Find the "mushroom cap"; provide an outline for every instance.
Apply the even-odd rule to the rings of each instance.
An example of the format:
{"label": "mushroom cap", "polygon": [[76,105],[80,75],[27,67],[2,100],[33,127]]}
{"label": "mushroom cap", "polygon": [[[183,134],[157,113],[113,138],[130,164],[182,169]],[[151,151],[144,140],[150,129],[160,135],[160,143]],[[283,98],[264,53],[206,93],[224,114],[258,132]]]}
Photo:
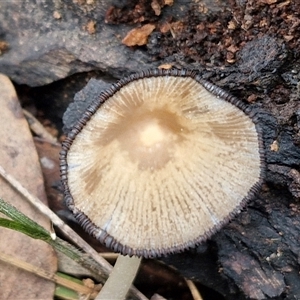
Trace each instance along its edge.
{"label": "mushroom cap", "polygon": [[219,88],[203,80],[194,71],[180,70],[152,70],[129,76],[115,84],[108,90],[100,95],[99,100],[93,103],[65,140],[61,154],[61,171],[67,205],[84,228],[92,235],[113,250],[124,254],[151,257],[180,251],[207,239],[238,212],[260,187],[264,168],[263,150],[260,131],[255,113],[244,104]]}

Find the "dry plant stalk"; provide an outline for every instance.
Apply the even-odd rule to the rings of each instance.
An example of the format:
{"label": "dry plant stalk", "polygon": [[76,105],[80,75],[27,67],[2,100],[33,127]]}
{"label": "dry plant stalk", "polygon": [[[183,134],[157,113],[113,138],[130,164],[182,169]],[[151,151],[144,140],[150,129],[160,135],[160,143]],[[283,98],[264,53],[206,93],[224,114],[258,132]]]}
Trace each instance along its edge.
{"label": "dry plant stalk", "polygon": [[186,279],[185,280],[189,288],[194,300],[203,300],[203,299],[200,293],[192,280]]}
{"label": "dry plant stalk", "polygon": [[19,268],[26,271],[36,274],[36,275],[45,279],[50,280],[58,284],[71,289],[79,293],[86,294],[92,294],[94,291],[88,287],[59,276],[55,274],[52,274],[48,272],[33,265],[18,259],[18,258],[5,254],[0,252],[0,260],[1,260]]}
{"label": "dry plant stalk", "polygon": [[[99,264],[99,272],[102,272],[105,277],[108,277],[113,268],[108,262],[104,259],[86,242],[74,231],[66,224],[52,211],[45,205],[39,199],[33,195],[23,186],[11,175],[6,172],[2,166],[0,166],[0,175],[14,188],[22,195],[35,207],[43,214],[49,218],[53,224],[60,228],[61,231],[65,234],[80,248]],[[130,291],[137,299],[142,300],[147,300],[147,298],[134,287],[132,285]],[[53,233],[49,234],[55,239],[56,235]]]}

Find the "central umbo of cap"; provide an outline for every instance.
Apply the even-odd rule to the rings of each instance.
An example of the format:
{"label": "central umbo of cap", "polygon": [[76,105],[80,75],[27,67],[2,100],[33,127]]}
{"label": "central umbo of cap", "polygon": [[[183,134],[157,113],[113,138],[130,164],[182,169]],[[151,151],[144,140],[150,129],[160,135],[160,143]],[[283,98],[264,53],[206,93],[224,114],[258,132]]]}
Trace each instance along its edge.
{"label": "central umbo of cap", "polygon": [[102,242],[116,251],[126,254],[150,257],[179,251],[205,240],[236,214],[260,186],[263,169],[263,159],[260,132],[255,115],[241,102],[220,89],[203,80],[191,71],[159,71],[155,70],[133,75],[123,80],[101,95],[98,102],[94,103],[78,124],[71,132],[64,144],[61,159],[62,180],[65,188],[66,200],[69,207],[86,230]]}

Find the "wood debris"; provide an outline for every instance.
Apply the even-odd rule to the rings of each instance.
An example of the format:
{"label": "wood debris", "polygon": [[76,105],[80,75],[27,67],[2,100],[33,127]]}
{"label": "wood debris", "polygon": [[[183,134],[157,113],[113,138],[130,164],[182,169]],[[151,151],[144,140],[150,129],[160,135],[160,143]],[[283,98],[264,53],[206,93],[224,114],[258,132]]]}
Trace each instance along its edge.
{"label": "wood debris", "polygon": [[148,37],[152,32],[155,28],[155,25],[149,24],[147,24],[143,26],[142,27],[133,29],[130,31],[128,33],[122,41],[122,43],[126,45],[127,46],[141,46],[147,44]]}

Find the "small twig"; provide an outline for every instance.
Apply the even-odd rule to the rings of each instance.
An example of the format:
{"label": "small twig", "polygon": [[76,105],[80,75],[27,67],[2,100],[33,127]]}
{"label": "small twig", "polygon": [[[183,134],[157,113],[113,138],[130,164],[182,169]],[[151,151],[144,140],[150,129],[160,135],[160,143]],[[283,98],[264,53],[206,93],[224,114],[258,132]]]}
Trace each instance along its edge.
{"label": "small twig", "polygon": [[23,270],[27,271],[45,279],[47,279],[65,287],[69,288],[79,293],[86,294],[92,294],[94,291],[90,288],[86,286],[80,284],[59,276],[53,273],[48,272],[33,265],[18,259],[18,258],[0,252],[0,260],[1,260],[12,265],[17,267]]}
{"label": "small twig", "polygon": [[23,108],[23,112],[26,119],[32,131],[38,136],[49,142],[53,143],[58,144],[57,139],[50,134],[45,128],[31,113],[24,109]]}
{"label": "small twig", "polygon": [[194,300],[203,300],[203,299],[194,283],[194,282],[188,279],[185,279],[186,282],[189,288]]}
{"label": "small twig", "polygon": [[67,225],[53,212],[36,197],[33,195],[25,188],[12,176],[5,171],[1,165],[0,167],[0,172],[1,176],[5,179],[21,194],[34,206],[44,215],[50,219],[54,225],[60,228],[61,231],[68,236],[71,240],[88,254],[92,256],[93,259],[99,263],[101,270],[104,274],[108,276],[112,269],[112,266],[105,260],[79,236]]}
{"label": "small twig", "polygon": [[[53,224],[60,228],[61,231],[65,234],[79,247],[93,259],[99,264],[99,271],[101,271],[105,277],[108,277],[113,267],[104,259],[86,242],[75,232],[66,224],[52,211],[37,198],[33,195],[24,187],[12,176],[6,172],[2,166],[0,166],[0,175],[8,182],[22,195],[34,206],[44,215],[50,219]],[[138,299],[144,300],[148,299],[134,287],[131,287],[130,292]]]}
{"label": "small twig", "polygon": [[118,253],[110,252],[102,252],[100,253],[99,253],[104,259],[109,260],[115,260],[113,261],[117,260],[117,259],[119,255]]}

